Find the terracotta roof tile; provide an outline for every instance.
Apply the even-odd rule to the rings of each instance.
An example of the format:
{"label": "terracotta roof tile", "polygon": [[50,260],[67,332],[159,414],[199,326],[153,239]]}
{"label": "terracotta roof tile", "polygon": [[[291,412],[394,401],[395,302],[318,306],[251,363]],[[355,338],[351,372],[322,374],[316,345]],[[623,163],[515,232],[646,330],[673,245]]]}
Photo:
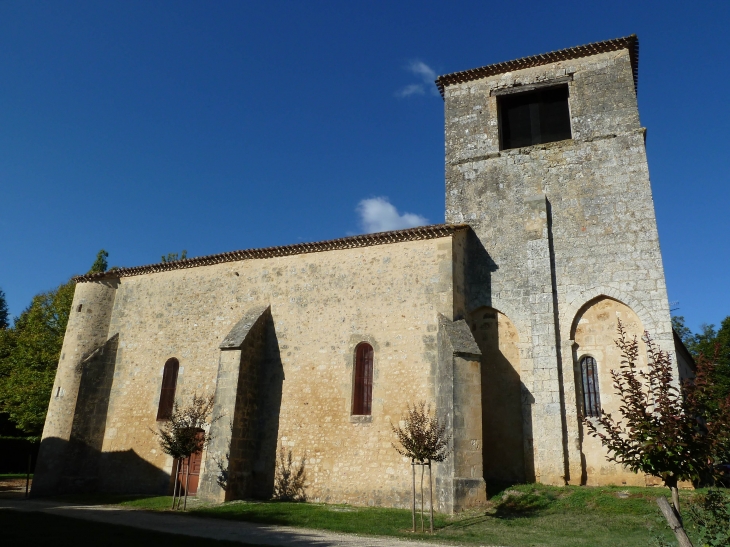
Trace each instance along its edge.
{"label": "terracotta roof tile", "polygon": [[75,277],[73,281],[84,282],[140,275],[144,274],[203,266],[228,262],[257,259],[363,247],[410,241],[433,239],[449,236],[457,232],[470,229],[467,224],[439,224],[400,230],[367,234],[317,242],[265,248],[242,250],[181,260],[134,267],[122,268],[101,273],[93,273]]}
{"label": "terracotta roof tile", "polygon": [[580,58],[607,52],[629,49],[634,79],[635,89],[638,90],[638,63],[639,43],[638,38],[635,34],[629,36],[560,50],[548,53],[531,56],[509,61],[440,76],[435,82],[443,98],[445,86],[479,79],[516,70],[533,67],[565,60]]}

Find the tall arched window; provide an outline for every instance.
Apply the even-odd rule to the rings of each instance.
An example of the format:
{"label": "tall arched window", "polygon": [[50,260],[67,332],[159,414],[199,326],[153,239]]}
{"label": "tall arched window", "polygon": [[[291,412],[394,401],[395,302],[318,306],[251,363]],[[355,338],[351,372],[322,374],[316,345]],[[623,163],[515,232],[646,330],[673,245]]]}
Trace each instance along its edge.
{"label": "tall arched window", "polygon": [[178,375],[179,363],[177,359],[171,358],[165,363],[161,389],[157,416],[157,420],[167,420],[172,414],[174,404],[177,379]]}
{"label": "tall arched window", "polygon": [[356,348],[355,370],[352,415],[371,415],[373,374],[373,349],[371,345],[367,343],[360,343]]}
{"label": "tall arched window", "polygon": [[601,411],[597,365],[594,357],[586,356],[581,359],[580,363],[582,378],[585,416],[590,417],[599,417]]}

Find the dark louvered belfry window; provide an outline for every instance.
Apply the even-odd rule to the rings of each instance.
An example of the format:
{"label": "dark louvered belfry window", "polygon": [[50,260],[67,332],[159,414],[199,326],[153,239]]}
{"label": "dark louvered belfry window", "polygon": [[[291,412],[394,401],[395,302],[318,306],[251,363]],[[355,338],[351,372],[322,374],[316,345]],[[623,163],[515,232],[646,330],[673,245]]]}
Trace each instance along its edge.
{"label": "dark louvered belfry window", "polygon": [[600,401],[598,374],[596,362],[593,357],[587,356],[581,359],[581,366],[584,401],[584,408],[585,416],[590,417],[599,417],[601,412]]}
{"label": "dark louvered belfry window", "polygon": [[372,399],[373,373],[373,349],[371,345],[366,343],[361,343],[356,348],[356,356],[354,386],[352,415],[371,415]]}
{"label": "dark louvered belfry window", "polygon": [[572,139],[568,98],[568,85],[506,95],[498,97],[499,107],[499,121],[501,150],[510,149],[568,139]]}
{"label": "dark louvered belfry window", "polygon": [[172,414],[174,404],[177,379],[178,375],[179,363],[177,359],[171,357],[165,364],[164,369],[157,416],[157,420],[167,420]]}

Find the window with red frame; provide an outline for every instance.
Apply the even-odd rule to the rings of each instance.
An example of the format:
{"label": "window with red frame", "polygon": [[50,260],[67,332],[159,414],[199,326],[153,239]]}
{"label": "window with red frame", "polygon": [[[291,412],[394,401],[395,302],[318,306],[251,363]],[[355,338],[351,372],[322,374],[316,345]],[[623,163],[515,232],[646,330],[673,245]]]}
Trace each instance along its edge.
{"label": "window with red frame", "polygon": [[353,401],[352,410],[352,415],[371,415],[372,401],[373,373],[373,349],[371,345],[367,343],[361,343],[356,348],[355,371]]}

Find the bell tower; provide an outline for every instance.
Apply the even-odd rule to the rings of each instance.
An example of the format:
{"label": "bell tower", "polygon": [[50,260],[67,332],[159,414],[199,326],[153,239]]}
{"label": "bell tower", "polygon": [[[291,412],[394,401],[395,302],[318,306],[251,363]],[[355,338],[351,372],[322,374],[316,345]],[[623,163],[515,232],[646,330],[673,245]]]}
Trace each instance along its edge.
{"label": "bell tower", "polygon": [[[583,410],[579,360],[581,349],[574,344],[577,323],[585,322],[580,312],[595,299],[605,298],[631,308],[662,348],[674,353],[670,315],[645,149],[645,130],[640,123],[637,102],[638,38],[634,35],[440,76],[436,83],[445,101],[446,223],[468,223],[473,230],[466,286],[468,320],[483,353],[485,479],[532,480],[551,484],[580,483],[586,472],[578,414]],[[522,410],[521,424],[500,419],[499,412],[511,406]],[[490,454],[490,446],[510,446],[513,455]],[[598,359],[598,370],[608,370],[605,358]],[[618,312],[605,319],[615,328]]]}

